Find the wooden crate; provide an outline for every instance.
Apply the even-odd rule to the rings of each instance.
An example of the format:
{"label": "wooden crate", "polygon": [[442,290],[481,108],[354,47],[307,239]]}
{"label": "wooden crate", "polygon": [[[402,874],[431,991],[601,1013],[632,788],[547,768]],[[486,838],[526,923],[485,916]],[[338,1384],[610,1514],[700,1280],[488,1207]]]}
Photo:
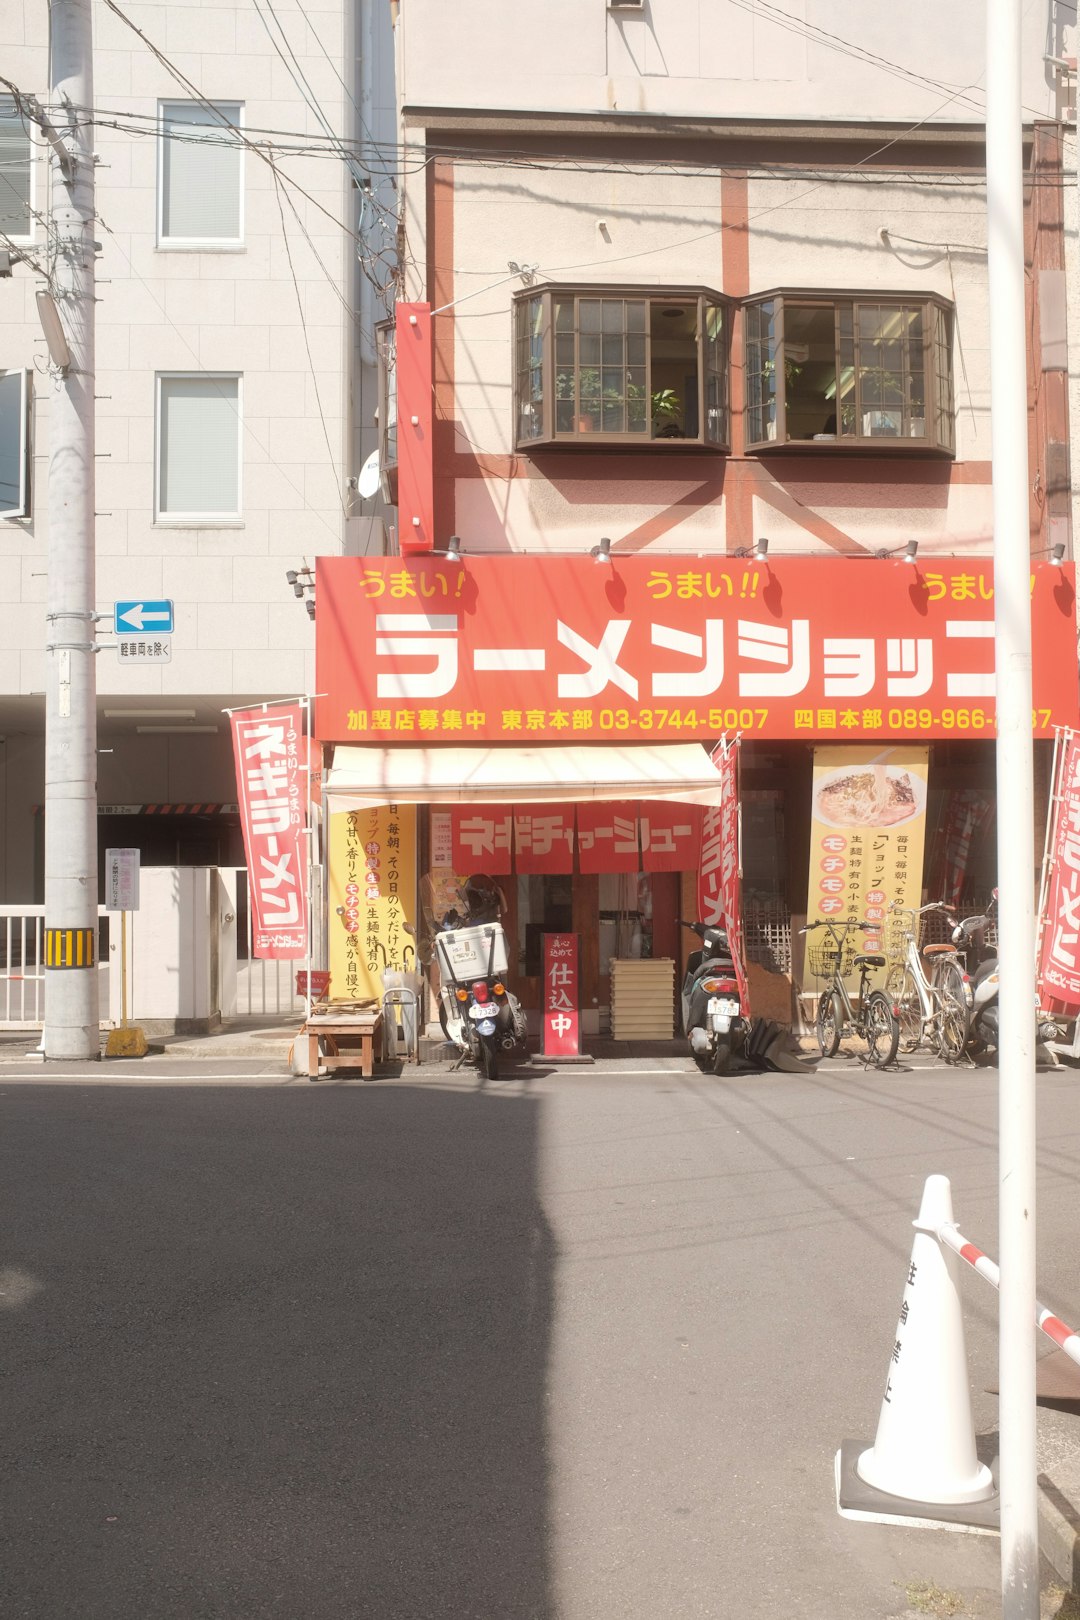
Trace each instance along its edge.
{"label": "wooden crate", "polygon": [[674,1033],[674,962],[671,958],[636,959],[614,959],[611,964],[612,1006],[612,1039],[627,1041],[672,1040]]}

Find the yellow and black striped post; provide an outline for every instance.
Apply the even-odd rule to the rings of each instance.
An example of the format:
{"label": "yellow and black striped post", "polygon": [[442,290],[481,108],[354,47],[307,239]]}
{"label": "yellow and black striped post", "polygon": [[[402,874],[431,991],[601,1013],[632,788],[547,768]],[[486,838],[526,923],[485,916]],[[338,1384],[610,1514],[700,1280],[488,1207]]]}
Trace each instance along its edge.
{"label": "yellow and black striped post", "polygon": [[95,964],[95,930],[83,928],[45,928],[45,967],[53,969],[93,968]]}

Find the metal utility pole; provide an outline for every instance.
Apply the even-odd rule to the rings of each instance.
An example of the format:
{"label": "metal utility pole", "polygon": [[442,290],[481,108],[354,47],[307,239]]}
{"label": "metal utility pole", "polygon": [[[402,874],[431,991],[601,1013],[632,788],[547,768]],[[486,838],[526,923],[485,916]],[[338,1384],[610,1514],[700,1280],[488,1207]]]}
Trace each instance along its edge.
{"label": "metal utility pole", "polygon": [[1038,1620],[1040,1604],[1035,1406],[1035,1347],[1032,1323],[1035,1312],[1035,926],[1028,434],[1023,208],[1023,159],[1020,84],[1021,0],[987,0],[986,142],[994,549],[1000,994],[999,1089],[999,1237],[1001,1278],[999,1320],[1001,1567],[1003,1620]]}
{"label": "metal utility pole", "polygon": [[[46,293],[39,297],[54,364],[60,348],[60,375],[49,402],[49,433],[46,670],[45,927],[46,936],[44,1053],[45,1059],[96,1059],[100,1056],[97,953],[97,791],[96,778],[94,358],[95,297],[94,180],[92,128],[85,110],[93,105],[91,0],[51,0],[51,122],[67,152],[66,162],[55,146],[51,162],[52,301]],[[62,332],[48,333],[58,311]]]}

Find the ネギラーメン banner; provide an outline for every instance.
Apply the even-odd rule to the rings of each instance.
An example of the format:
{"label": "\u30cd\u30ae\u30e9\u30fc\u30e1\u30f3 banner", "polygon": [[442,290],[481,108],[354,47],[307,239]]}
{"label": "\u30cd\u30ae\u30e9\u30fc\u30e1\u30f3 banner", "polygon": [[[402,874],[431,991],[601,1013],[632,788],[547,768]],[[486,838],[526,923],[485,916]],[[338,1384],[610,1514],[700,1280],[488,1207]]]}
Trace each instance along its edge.
{"label": "\u30cd\u30ae\u30e9\u30fc\u30e1\u30f3 banner", "polygon": [[253,956],[267,960],[298,960],[307,953],[307,856],[304,831],[307,807],[307,745],[304,729],[304,706],[297,703],[234,712],[230,716],[244,846],[248,866]]}
{"label": "\u30cd\u30ae\u30e9\u30fc\u30e1\u30f3 banner", "polygon": [[[317,736],[334,742],[626,742],[742,736],[836,740],[990,736],[995,729],[992,560],[929,560],[915,565],[877,558],[802,557],[755,559],[618,556],[602,567],[588,557],[509,555],[462,559],[321,557],[317,561]],[[1037,563],[1032,574],[1035,734],[1079,723],[1073,568]]]}

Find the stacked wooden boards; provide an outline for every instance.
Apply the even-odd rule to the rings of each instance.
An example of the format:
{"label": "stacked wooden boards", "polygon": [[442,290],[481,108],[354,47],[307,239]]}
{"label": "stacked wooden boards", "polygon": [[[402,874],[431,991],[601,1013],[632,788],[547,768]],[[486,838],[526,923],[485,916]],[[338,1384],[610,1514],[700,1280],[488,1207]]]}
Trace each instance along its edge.
{"label": "stacked wooden boards", "polygon": [[674,1032],[674,962],[671,958],[637,959],[616,958],[611,961],[612,1038],[621,1041],[643,1041],[672,1040]]}

